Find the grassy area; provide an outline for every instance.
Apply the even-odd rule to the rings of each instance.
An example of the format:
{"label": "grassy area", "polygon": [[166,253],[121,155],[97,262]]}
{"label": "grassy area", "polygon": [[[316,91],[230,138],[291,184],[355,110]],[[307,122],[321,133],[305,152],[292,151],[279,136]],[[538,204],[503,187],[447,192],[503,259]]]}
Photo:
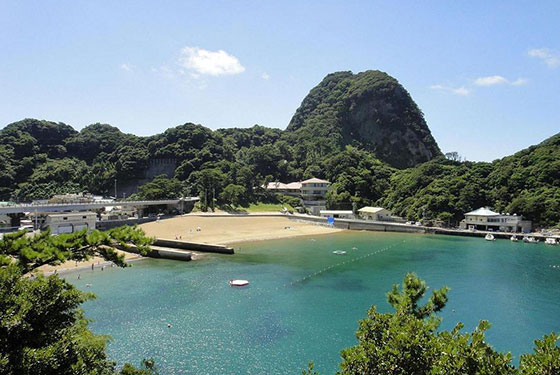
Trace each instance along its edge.
{"label": "grassy area", "polygon": [[278,203],[279,204],[269,203],[258,203],[256,204],[250,204],[248,208],[245,209],[249,212],[278,212],[282,210],[284,206],[285,207],[289,210],[293,210],[293,208],[289,205],[285,205]]}
{"label": "grassy area", "polygon": [[[273,203],[264,203],[260,202],[256,204],[252,203],[247,207],[233,207],[229,205],[223,204],[216,207],[217,210],[222,211],[233,213],[247,213],[270,212],[281,212],[285,206],[291,213],[295,211],[293,207],[289,204]],[[191,212],[202,212],[199,203],[197,203],[194,208]]]}

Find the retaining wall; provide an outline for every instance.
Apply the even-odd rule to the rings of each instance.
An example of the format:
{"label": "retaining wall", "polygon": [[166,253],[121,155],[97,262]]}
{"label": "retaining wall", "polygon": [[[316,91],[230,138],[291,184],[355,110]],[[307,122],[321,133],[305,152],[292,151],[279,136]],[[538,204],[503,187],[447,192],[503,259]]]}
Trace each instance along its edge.
{"label": "retaining wall", "polygon": [[161,239],[157,238],[154,243],[154,245],[163,247],[195,251],[204,252],[226,254],[234,254],[234,249],[232,248],[221,245],[206,244],[176,240]]}
{"label": "retaining wall", "polygon": [[[396,223],[350,219],[335,219],[334,223],[334,227],[337,228],[353,230],[365,230],[389,232],[426,233],[429,228],[422,226],[414,226]],[[311,222],[327,226],[327,218],[307,215],[299,215],[295,214],[293,215],[287,215],[292,220],[296,220],[307,222]]]}
{"label": "retaining wall", "polygon": [[96,224],[96,229],[102,230],[106,230],[126,225],[132,226],[134,225],[141,224],[149,222],[156,221],[158,217],[148,217],[146,218],[131,219],[119,220],[97,221]]}

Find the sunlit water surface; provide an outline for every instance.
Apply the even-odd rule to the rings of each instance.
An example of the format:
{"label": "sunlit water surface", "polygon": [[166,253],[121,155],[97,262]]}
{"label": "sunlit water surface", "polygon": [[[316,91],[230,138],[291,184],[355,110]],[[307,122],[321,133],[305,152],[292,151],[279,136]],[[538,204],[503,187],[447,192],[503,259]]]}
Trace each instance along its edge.
{"label": "sunlit water surface", "polygon": [[[152,259],[138,262],[128,269],[108,268],[103,271],[84,271],[66,276],[81,289],[94,292],[98,298],[84,305],[87,317],[94,320],[91,326],[96,333],[111,335],[113,340],[108,347],[109,357],[121,364],[127,361],[137,364],[143,358],[154,357],[162,374],[298,374],[312,360],[322,374],[335,373],[338,368],[340,349],[356,344],[355,333],[358,320],[364,317],[367,309],[374,303],[382,312],[391,311],[384,295],[394,283],[400,283],[407,272],[414,271],[434,289],[446,285],[451,288],[448,305],[442,313],[444,329],[450,329],[459,321],[465,322],[465,329],[472,330],[481,319],[489,320],[493,325],[486,337],[497,350],[512,351],[516,363],[519,355],[531,350],[533,340],[553,330],[560,332],[560,247],[517,243],[502,240],[487,242],[480,238],[364,232],[350,232],[320,236],[247,243],[236,246],[236,255],[210,255],[203,261],[185,262]],[[237,278],[250,280],[250,286],[242,288],[229,287],[227,281]],[[347,255],[333,255],[333,250],[347,250]]]}

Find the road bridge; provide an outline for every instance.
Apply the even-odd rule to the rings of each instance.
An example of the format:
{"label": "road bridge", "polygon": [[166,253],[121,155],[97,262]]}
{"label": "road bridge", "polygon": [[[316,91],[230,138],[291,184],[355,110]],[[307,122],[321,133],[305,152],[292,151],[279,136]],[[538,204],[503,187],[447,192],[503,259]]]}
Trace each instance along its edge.
{"label": "road bridge", "polygon": [[0,214],[12,214],[32,212],[53,212],[76,211],[85,211],[94,209],[98,209],[109,206],[131,206],[141,208],[151,206],[162,205],[179,206],[183,202],[195,202],[200,199],[197,197],[185,197],[187,198],[160,200],[126,201],[103,200],[88,202],[51,203],[31,203],[11,204],[0,206]]}
{"label": "road bridge", "polygon": [[27,213],[34,213],[36,222],[34,227],[37,227],[37,214],[57,212],[80,211],[86,211],[100,209],[111,206],[130,207],[136,207],[140,218],[144,209],[150,206],[159,206],[163,205],[168,206],[175,207],[181,212],[185,211],[187,205],[191,205],[198,201],[199,197],[184,197],[184,198],[157,200],[122,201],[108,200],[101,200],[86,202],[44,203],[46,202],[9,204],[0,206],[0,214],[9,215],[12,219],[12,226],[19,227],[20,219]]}

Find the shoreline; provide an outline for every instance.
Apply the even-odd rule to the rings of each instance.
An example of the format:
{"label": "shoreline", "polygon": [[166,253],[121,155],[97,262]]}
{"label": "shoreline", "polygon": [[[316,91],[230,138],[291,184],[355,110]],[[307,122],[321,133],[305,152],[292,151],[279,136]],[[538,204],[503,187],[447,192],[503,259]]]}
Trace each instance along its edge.
{"label": "shoreline", "polygon": [[155,238],[216,245],[230,245],[238,243],[297,237],[302,236],[330,234],[344,231],[344,228],[335,228],[316,223],[293,220],[291,216],[282,215],[277,213],[260,213],[256,215],[229,215],[219,214],[214,216],[210,214],[200,215],[185,215],[140,225],[147,235]]}
{"label": "shoreline", "polygon": [[[59,265],[53,266],[43,266],[38,268],[35,273],[44,275],[45,276],[50,276],[54,274],[67,274],[82,271],[93,270],[107,267],[111,267],[114,263],[99,257],[95,257],[87,261],[76,263],[73,261],[67,261]],[[125,255],[125,263],[131,263],[149,258],[136,254],[122,251]]]}

